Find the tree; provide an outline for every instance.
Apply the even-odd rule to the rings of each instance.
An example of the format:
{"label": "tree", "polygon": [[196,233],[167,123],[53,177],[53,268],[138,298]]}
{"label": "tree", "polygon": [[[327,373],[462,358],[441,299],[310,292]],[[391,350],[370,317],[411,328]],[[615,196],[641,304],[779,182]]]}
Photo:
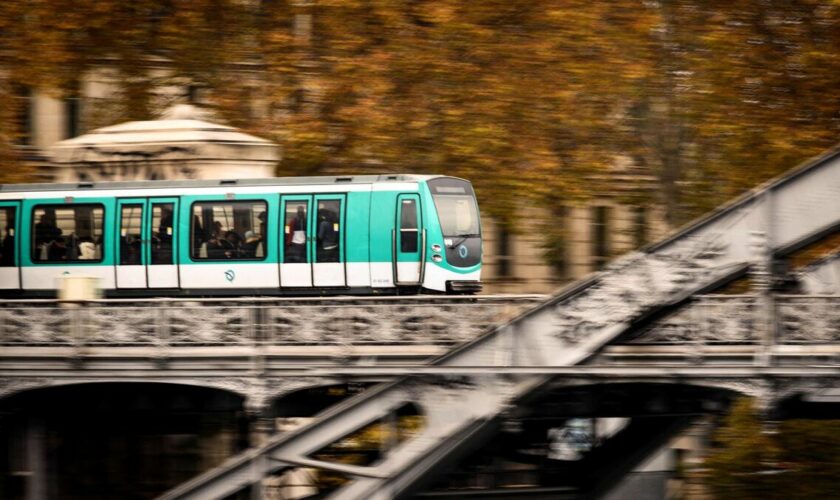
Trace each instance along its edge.
{"label": "tree", "polygon": [[[205,88],[219,113],[231,123],[280,142],[285,154],[277,172],[283,175],[386,172],[438,172],[473,179],[485,210],[509,226],[517,205],[534,204],[552,211],[584,198],[615,192],[615,166],[630,163],[659,178],[659,190],[652,196],[664,206],[671,225],[678,225],[834,144],[840,130],[840,106],[836,97],[840,83],[840,6],[835,2],[805,0],[725,2],[721,0],[670,0],[594,2],[579,0],[488,0],[478,5],[449,0],[136,0],[10,0],[0,3],[0,94],[6,104],[16,86],[31,86],[66,95],[78,87],[78,77],[95,68],[110,67],[118,84],[113,119],[149,118],[159,107],[159,88],[190,83]],[[7,107],[0,118],[0,142],[7,145],[17,132]],[[652,202],[650,193],[638,192],[624,201],[641,206]],[[560,233],[547,235],[552,241],[563,241]],[[257,113],[250,100],[264,103]]]}
{"label": "tree", "polygon": [[736,401],[733,405],[723,424],[714,435],[713,440],[714,451],[704,464],[709,470],[708,483],[715,497],[721,499],[767,499],[780,498],[778,475],[781,471],[778,465],[779,451],[775,442],[769,435],[763,432],[762,421],[757,412],[751,399],[744,398]]}
{"label": "tree", "polygon": [[706,482],[717,499],[787,499],[791,498],[808,499],[830,498],[836,495],[836,482],[840,467],[840,420],[789,420],[782,422],[775,433],[762,432],[766,429],[751,399],[743,398],[733,404],[723,424],[714,435],[712,452],[705,464],[710,472]]}

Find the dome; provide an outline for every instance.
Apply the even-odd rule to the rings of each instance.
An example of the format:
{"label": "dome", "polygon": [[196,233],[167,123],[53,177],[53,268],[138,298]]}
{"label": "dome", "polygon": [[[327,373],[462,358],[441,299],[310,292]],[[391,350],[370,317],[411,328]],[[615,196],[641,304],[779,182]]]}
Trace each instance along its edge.
{"label": "dome", "polygon": [[[233,127],[207,121],[211,113],[191,105],[179,104],[167,109],[158,120],[133,121],[96,129],[86,134],[56,143],[49,151],[59,181],[92,180],[138,180],[146,178],[214,178],[218,175],[226,177],[273,177],[275,165],[280,157],[279,146],[272,142],[243,132]],[[95,168],[101,175],[95,171],[80,175],[74,175],[65,169],[85,170]],[[147,169],[154,166],[156,171],[147,175],[137,171],[141,166]],[[237,174],[236,168],[245,169]],[[132,166],[130,173],[126,168]]]}

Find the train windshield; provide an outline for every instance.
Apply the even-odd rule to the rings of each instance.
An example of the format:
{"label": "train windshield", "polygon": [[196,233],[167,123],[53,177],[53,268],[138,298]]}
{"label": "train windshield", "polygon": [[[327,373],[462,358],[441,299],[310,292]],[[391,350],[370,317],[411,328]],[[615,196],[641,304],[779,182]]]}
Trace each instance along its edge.
{"label": "train windshield", "polygon": [[460,179],[448,178],[430,180],[428,184],[431,190],[444,237],[480,237],[480,227],[478,211],[474,193],[472,187],[469,182]]}

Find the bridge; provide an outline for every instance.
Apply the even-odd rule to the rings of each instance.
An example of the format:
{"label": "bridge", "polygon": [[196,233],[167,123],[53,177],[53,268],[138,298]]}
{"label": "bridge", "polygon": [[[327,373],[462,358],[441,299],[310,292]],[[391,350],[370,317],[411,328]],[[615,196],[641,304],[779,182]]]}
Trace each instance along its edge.
{"label": "bridge", "polygon": [[[0,309],[0,397],[30,389],[96,382],[155,382],[204,386],[231,391],[245,398],[246,406],[257,414],[272,400],[296,389],[327,384],[344,375],[324,376],[333,368],[352,366],[418,366],[477,336],[486,329],[544,301],[544,296],[513,295],[505,296],[452,297],[442,296],[375,297],[196,299],[104,299],[79,303],[48,300],[7,300]],[[371,374],[373,382],[383,380],[382,375]]]}
{"label": "bridge", "polygon": [[[423,298],[363,301],[304,300],[280,303],[255,299],[236,301],[152,301],[142,304],[95,303],[66,308],[49,302],[9,303],[0,311],[3,352],[0,362],[0,396],[62,383],[147,381],[192,384],[223,389],[242,395],[252,413],[259,416],[274,398],[290,391],[331,381],[381,382],[322,412],[300,428],[280,433],[265,432],[262,441],[162,495],[160,499],[223,498],[244,491],[260,498],[266,479],[290,471],[314,468],[341,476],[329,497],[338,499],[427,497],[423,492],[447,465],[469,456],[497,435],[532,415],[560,420],[576,416],[605,417],[649,414],[665,419],[654,425],[629,425],[592,456],[599,471],[626,472],[665,437],[685,428],[686,416],[719,411],[735,393],[755,397],[767,419],[784,417],[782,410],[836,401],[840,366],[840,151],[832,151],[716,210],[659,243],[616,260],[605,269],[544,299],[537,297],[465,298],[459,303]],[[393,427],[405,412],[421,415],[423,423],[409,433],[396,432],[374,457],[361,464],[343,463],[328,451],[375,424]],[[575,484],[566,496],[597,494],[591,475],[588,483]],[[609,453],[610,442],[629,450],[640,453]]]}

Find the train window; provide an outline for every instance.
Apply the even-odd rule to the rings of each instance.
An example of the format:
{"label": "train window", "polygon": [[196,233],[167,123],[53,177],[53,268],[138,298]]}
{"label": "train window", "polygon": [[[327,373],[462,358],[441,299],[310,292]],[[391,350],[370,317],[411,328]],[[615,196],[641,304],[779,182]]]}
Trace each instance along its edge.
{"label": "train window", "polygon": [[466,196],[445,195],[443,196],[435,196],[434,199],[436,205],[444,236],[452,236],[475,235],[479,234],[479,228],[477,211],[474,198]]}
{"label": "train window", "polygon": [[15,252],[15,207],[4,207],[0,209],[0,238],[3,238],[0,242],[0,267],[10,267],[16,265]]}
{"label": "train window", "polygon": [[340,204],[340,200],[318,200],[318,206],[317,219],[318,221],[316,237],[316,262],[321,263],[340,262],[339,246],[341,241]]}
{"label": "train window", "polygon": [[104,209],[101,205],[79,204],[81,205],[38,205],[33,210],[33,228],[32,260],[37,263],[74,262],[97,262],[102,260]]}
{"label": "train window", "polygon": [[122,205],[120,220],[120,234],[119,265],[141,265],[141,244],[142,240],[141,236],[141,226],[143,207],[141,204]]}
{"label": "train window", "polygon": [[264,260],[267,253],[264,244],[266,232],[266,223],[267,205],[265,201],[226,201],[224,202],[199,202],[192,205],[191,238],[191,256],[193,260]]}
{"label": "train window", "polygon": [[416,200],[402,199],[400,215],[400,251],[405,253],[416,252],[418,249],[418,222]]}
{"label": "train window", "polygon": [[308,262],[306,250],[306,243],[308,234],[307,227],[308,201],[286,201],[285,205],[284,226],[284,263],[304,263]]}

